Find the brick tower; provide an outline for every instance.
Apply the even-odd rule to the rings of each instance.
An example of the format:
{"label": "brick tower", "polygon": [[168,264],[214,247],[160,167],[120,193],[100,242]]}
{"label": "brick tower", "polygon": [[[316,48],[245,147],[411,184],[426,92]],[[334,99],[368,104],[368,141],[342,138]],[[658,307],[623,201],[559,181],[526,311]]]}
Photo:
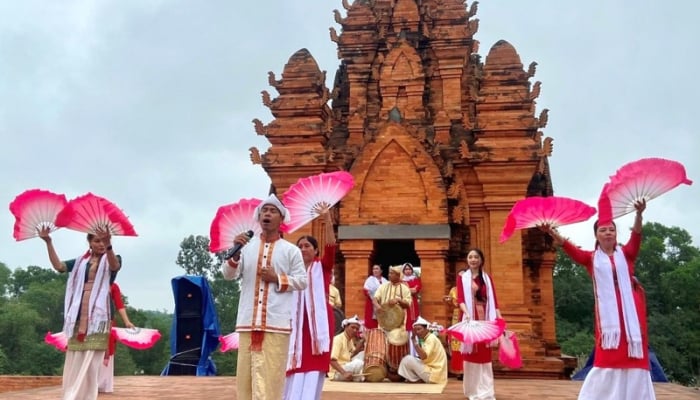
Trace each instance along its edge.
{"label": "brick tower", "polygon": [[[275,98],[263,90],[263,101],[275,119],[267,124],[254,119],[256,134],[265,136],[272,145],[264,154],[251,147],[251,160],[264,168],[272,182],[271,190],[281,194],[300,177],[338,170],[350,171],[356,182],[355,188],[337,207],[339,250],[335,277],[344,299],[346,315],[363,314],[362,286],[372,264],[392,265],[407,262],[421,266],[421,316],[447,325],[449,317],[442,298],[455,283],[455,272],[466,267],[466,253],[471,246],[484,249],[487,270],[495,281],[501,310],[510,328],[518,333],[525,367],[514,372],[494,363],[497,376],[568,378],[573,360],[561,356],[555,333],[552,273],[555,255],[538,230],[518,232],[503,245],[498,239],[506,217],[516,200],[532,195],[549,196],[553,194],[547,159],[551,152],[551,138],[544,138],[541,129],[547,124],[547,108],[535,116],[540,82],[532,83],[536,62],[525,70],[516,49],[505,40],[493,44],[484,61],[478,53],[476,1],[466,8],[464,0],[356,0],[351,4],[341,1],[346,14],[334,9],[335,20],[341,29],[330,28],[330,39],[337,44],[339,64],[332,88],[326,88],[326,75],[305,48],[292,55],[279,80],[269,71],[268,82],[279,93]],[[316,221],[294,233],[322,236],[321,221]]]}

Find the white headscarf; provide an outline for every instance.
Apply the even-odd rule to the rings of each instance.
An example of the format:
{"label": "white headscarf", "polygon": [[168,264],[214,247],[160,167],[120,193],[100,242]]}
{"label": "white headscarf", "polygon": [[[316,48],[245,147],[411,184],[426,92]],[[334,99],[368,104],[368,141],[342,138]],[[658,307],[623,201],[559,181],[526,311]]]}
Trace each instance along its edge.
{"label": "white headscarf", "polygon": [[254,219],[259,220],[261,210],[264,205],[272,205],[276,207],[279,211],[283,218],[283,223],[288,223],[291,221],[291,217],[289,211],[275,195],[276,194],[270,194],[268,198],[262,201],[256,208],[254,212]]}

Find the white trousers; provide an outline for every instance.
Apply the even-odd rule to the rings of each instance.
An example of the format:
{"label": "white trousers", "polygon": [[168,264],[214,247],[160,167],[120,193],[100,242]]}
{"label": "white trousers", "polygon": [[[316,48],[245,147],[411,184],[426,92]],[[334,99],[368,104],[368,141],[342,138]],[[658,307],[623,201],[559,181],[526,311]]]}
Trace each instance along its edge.
{"label": "white trousers", "polygon": [[319,400],[320,398],[326,374],[319,371],[311,371],[304,373],[296,373],[287,377],[285,383],[284,395],[283,400]]}
{"label": "white trousers", "polygon": [[[343,369],[357,376],[353,376],[353,381],[358,382],[364,381],[364,376],[361,375],[363,371],[364,366],[364,362],[363,358],[355,356],[349,363],[342,365]],[[343,379],[342,375],[338,372],[334,370],[333,380],[342,381]]]}
{"label": "white trousers", "polygon": [[113,393],[114,369],[114,355],[111,355],[106,366],[103,361],[100,367],[98,375],[98,392],[103,393]]}
{"label": "white trousers", "polygon": [[63,375],[63,400],[96,400],[98,395],[98,373],[103,361],[105,350],[97,351],[92,350],[88,351],[69,351],[66,352]]}
{"label": "white trousers", "polygon": [[630,369],[610,368],[603,368],[593,367],[586,376],[578,397],[579,400],[655,400],[655,393],[649,370],[635,368]]}
{"label": "white trousers", "polygon": [[473,363],[464,361],[463,366],[463,385],[464,395],[470,400],[495,400],[494,378],[493,377],[492,363]]}
{"label": "white trousers", "polygon": [[410,382],[416,382],[421,381],[426,383],[430,383],[430,374],[425,369],[425,365],[422,360],[410,354],[404,357],[403,357],[399,365],[398,374]]}

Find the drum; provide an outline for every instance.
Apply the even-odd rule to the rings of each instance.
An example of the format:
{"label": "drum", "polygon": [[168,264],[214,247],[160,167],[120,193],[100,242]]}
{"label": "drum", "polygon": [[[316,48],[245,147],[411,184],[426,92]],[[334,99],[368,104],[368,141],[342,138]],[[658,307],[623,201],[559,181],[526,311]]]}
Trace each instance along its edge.
{"label": "drum", "polygon": [[343,312],[340,308],[333,307],[333,313],[335,321],[334,328],[335,329],[334,334],[337,335],[342,332],[343,332],[344,328],[342,327],[342,323],[345,317]]}
{"label": "drum", "polygon": [[365,353],[363,374],[366,374],[365,381],[372,382],[382,382],[387,374],[385,365],[386,343],[386,338],[384,332],[380,329],[376,328],[374,329],[370,329],[365,332]]}
{"label": "drum", "polygon": [[390,370],[393,371],[397,371],[402,358],[411,353],[410,352],[409,334],[404,328],[398,328],[391,331],[387,334],[387,340],[386,361]]}
{"label": "drum", "polygon": [[377,314],[377,320],[380,327],[386,330],[392,330],[404,326],[406,313],[399,305],[395,305],[391,306],[387,304],[382,304],[381,309]]}

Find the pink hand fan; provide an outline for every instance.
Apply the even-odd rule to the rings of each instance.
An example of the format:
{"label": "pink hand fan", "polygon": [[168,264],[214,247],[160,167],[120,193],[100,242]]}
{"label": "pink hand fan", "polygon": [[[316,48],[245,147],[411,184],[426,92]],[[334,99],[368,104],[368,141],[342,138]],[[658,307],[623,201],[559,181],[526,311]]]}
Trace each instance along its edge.
{"label": "pink hand fan", "polygon": [[68,339],[63,331],[58,332],[53,334],[50,331],[45,335],[44,342],[55,347],[59,350],[65,352],[67,349],[67,345]]}
{"label": "pink hand fan", "polygon": [[158,341],[161,336],[160,332],[156,329],[144,328],[134,327],[136,328],[130,328],[112,327],[112,333],[118,341],[127,346],[136,349],[141,350],[150,348]]}
{"label": "pink hand fan", "polygon": [[68,202],[67,206],[56,216],[56,225],[60,227],[64,227],[85,233],[95,233],[99,229],[107,229],[112,235],[131,236],[138,236],[127,217],[117,206],[106,199],[95,195],[91,193],[87,193]]}
{"label": "pink hand fan", "polygon": [[219,341],[221,344],[220,352],[226,352],[232,350],[237,350],[239,347],[239,336],[238,332],[232,332],[232,333],[219,337]]}
{"label": "pink hand fan", "polygon": [[517,337],[513,331],[505,331],[505,334],[499,337],[499,361],[508,368],[516,369],[522,367],[522,360]]}
{"label": "pink hand fan", "polygon": [[233,245],[234,238],[242,232],[253,231],[256,237],[262,232],[260,225],[255,216],[255,210],[262,200],[254,198],[242,199],[235,203],[219,207],[210,227],[210,252],[214,253],[225,250]]}
{"label": "pink hand fan", "polygon": [[16,241],[20,241],[38,236],[38,231],[44,228],[49,228],[52,232],[59,228],[55,224],[57,214],[64,208],[67,203],[65,195],[53,193],[52,192],[38,189],[32,189],[24,192],[16,197],[9,205],[10,210],[15,217],[15,221],[13,235]]}
{"label": "pink hand fan", "polygon": [[505,328],[505,321],[499,318],[494,321],[475,320],[463,321],[453,325],[446,329],[446,333],[465,344],[475,344],[479,343],[490,342],[499,337],[503,332]]}
{"label": "pink hand fan", "polygon": [[315,218],[319,216],[315,209],[319,205],[325,203],[330,207],[338,203],[354,186],[354,180],[351,174],[345,171],[334,171],[336,172],[324,173],[302,178],[292,185],[284,194],[282,198],[283,203],[290,213],[291,221],[284,226],[286,232],[291,233],[310,222]]}
{"label": "pink hand fan", "polygon": [[558,196],[543,197],[533,196],[517,201],[514,205],[506,219],[505,224],[500,237],[500,243],[503,243],[510,238],[516,229],[531,228],[546,224],[556,227],[581,222],[587,220],[591,217],[596,214],[596,209],[578,200]]}
{"label": "pink hand fan", "polygon": [[634,204],[641,200],[649,201],[673,189],[681,184],[691,185],[692,181],[688,179],[683,165],[675,161],[659,158],[645,158],[627,164],[622,167],[611,177],[607,188],[607,192],[612,207],[613,219],[635,211]]}

